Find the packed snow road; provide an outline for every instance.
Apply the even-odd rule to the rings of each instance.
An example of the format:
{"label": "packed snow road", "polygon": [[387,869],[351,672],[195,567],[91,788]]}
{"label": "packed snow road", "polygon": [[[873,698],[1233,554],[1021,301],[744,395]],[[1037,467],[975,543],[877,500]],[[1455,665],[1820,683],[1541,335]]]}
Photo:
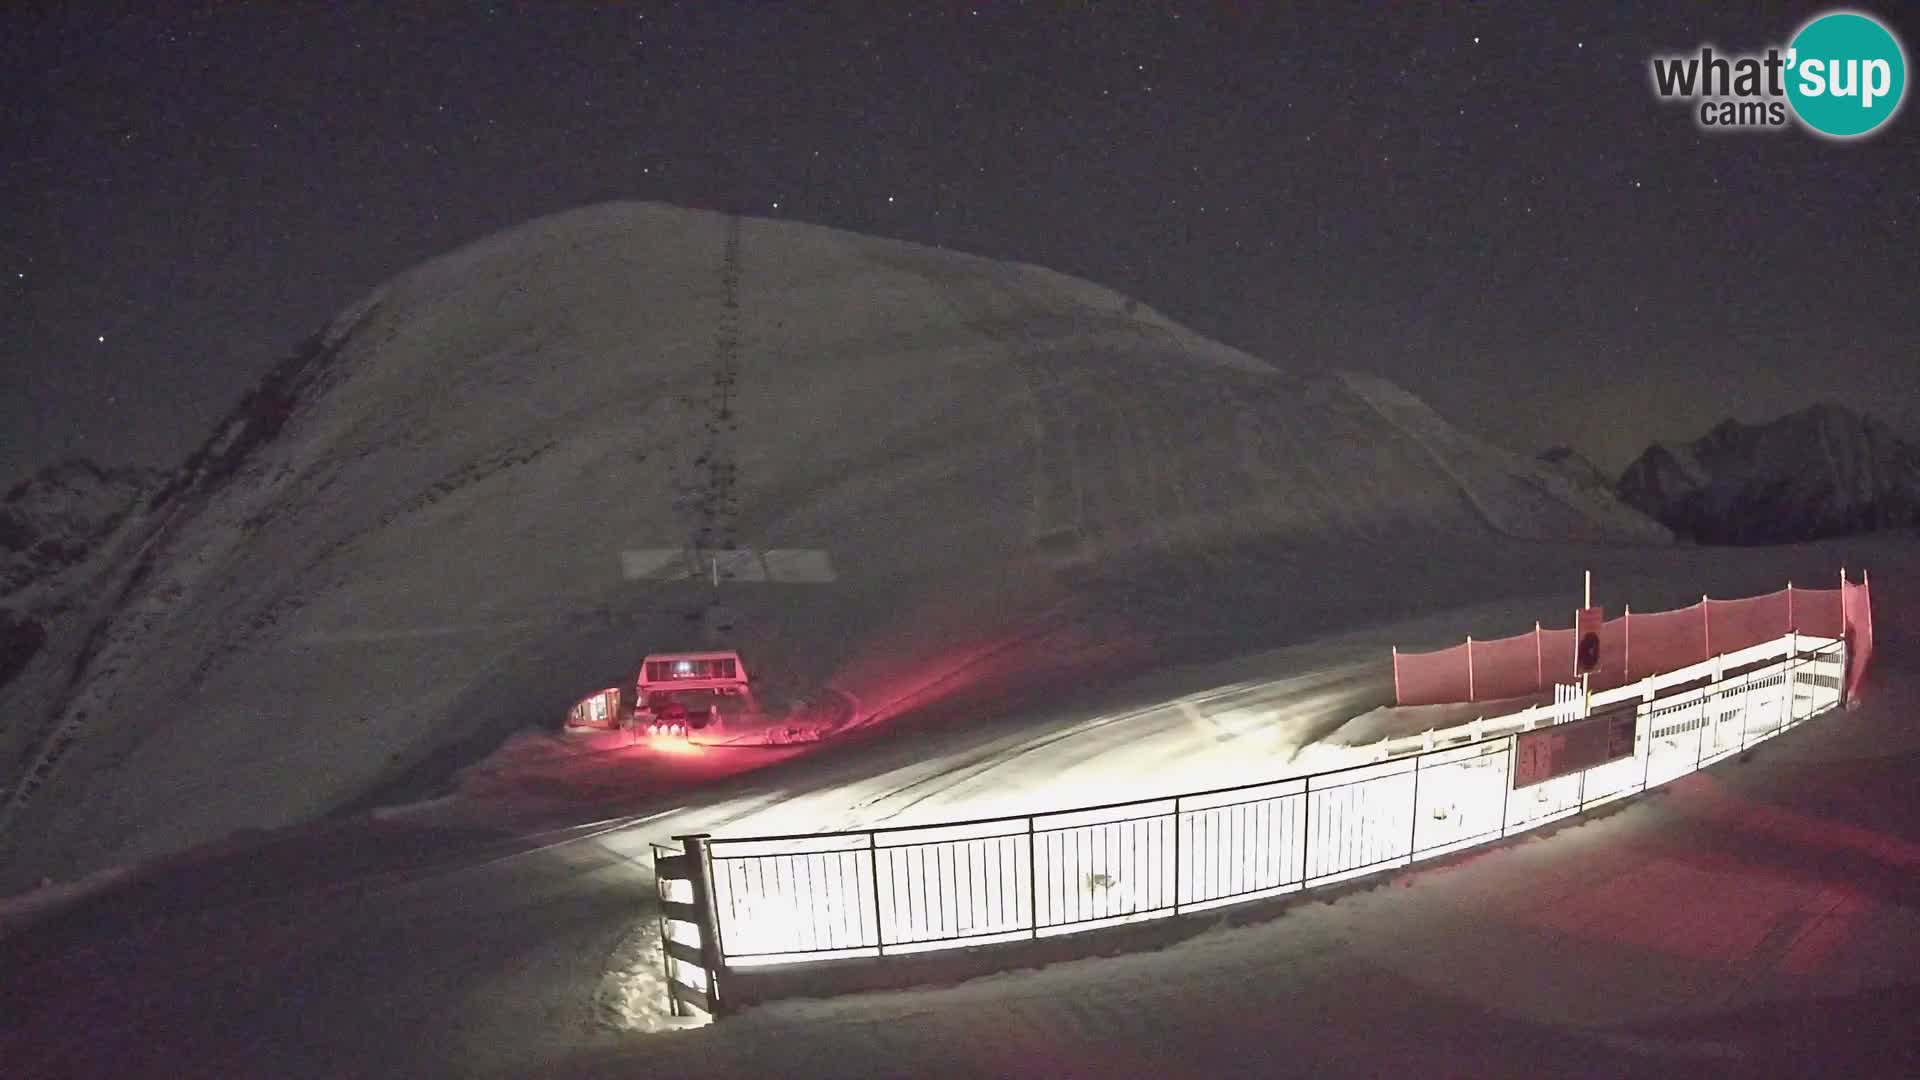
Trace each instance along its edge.
{"label": "packed snow road", "polygon": [[672,816],[666,823],[683,832],[725,830],[732,835],[826,831],[1030,813],[1248,783],[1288,774],[1294,755],[1346,720],[1391,696],[1390,675],[1375,658],[1293,676],[1219,688],[1148,706],[1101,712],[1057,726],[1037,724],[983,741],[979,728],[952,732],[936,743],[908,734],[900,752],[879,757],[884,762],[906,761],[874,774],[876,755],[868,754],[810,793],[740,815],[732,801]]}

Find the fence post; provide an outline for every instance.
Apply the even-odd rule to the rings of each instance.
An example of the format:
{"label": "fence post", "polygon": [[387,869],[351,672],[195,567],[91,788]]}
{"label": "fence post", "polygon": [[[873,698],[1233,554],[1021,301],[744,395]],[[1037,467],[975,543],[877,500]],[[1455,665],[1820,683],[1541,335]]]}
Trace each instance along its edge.
{"label": "fence post", "polygon": [[1517,750],[1517,734],[1510,734],[1507,738],[1507,781],[1503,788],[1500,831],[1502,837],[1507,836],[1509,799],[1513,784]]}
{"label": "fence post", "polygon": [[684,856],[684,852],[676,853],[658,843],[651,844],[656,877],[656,893],[662,907],[658,922],[657,931],[660,939],[661,955],[669,1014],[676,1018],[688,1016],[688,1007],[674,990],[675,976],[672,940],[669,925],[670,918],[665,910],[666,892],[663,881],[658,873],[662,851]]}
{"label": "fence post", "polygon": [[717,916],[711,889],[711,862],[708,846],[710,837],[707,833],[673,837],[682,844],[686,856],[693,901],[699,917],[702,962],[708,982],[707,995],[714,1016],[726,1011],[721,993],[719,977],[723,961],[723,953]]}
{"label": "fence post", "polygon": [[[1862,600],[1860,604],[1864,614],[1865,626],[1864,641],[1867,655],[1862,662],[1862,674],[1864,674],[1864,665],[1871,662],[1871,650],[1873,639],[1873,630],[1870,576],[1867,570],[1863,568],[1861,590]],[[1853,637],[1848,632],[1843,608],[1842,629],[1843,651],[1842,680],[1844,684],[1851,669],[1845,661],[1846,651],[1855,647],[1852,643]]]}
{"label": "fence post", "polygon": [[1714,652],[1711,639],[1710,610],[1709,598],[1704,593],[1701,600],[1703,633],[1703,638],[1705,645],[1705,655],[1712,656]]}
{"label": "fence post", "polygon": [[876,833],[868,831],[869,845],[870,869],[875,918],[876,953],[884,956],[884,925],[882,917],[880,901],[880,890],[878,880]]}
{"label": "fence post", "polygon": [[1392,670],[1396,705],[1404,705],[1404,700],[1401,689],[1398,653],[1397,646],[1391,646],[1392,660]]}
{"label": "fence post", "polygon": [[[1839,692],[1836,707],[1846,708],[1852,706],[1850,701],[1852,665],[1852,654],[1859,640],[1847,601],[1847,580],[1844,566],[1841,571],[1841,656],[1842,660]],[[1863,589],[1865,586],[1866,576],[1863,570]],[[1867,636],[1870,640],[1870,624]],[[1870,617],[1870,597],[1868,609]]]}
{"label": "fence post", "polygon": [[1421,763],[1424,759],[1423,755],[1414,759],[1413,771],[1412,794],[1410,806],[1410,820],[1408,860],[1410,865],[1417,846],[1417,831],[1419,820],[1418,791]]}
{"label": "fence post", "polygon": [[1544,673],[1542,630],[1540,623],[1537,619],[1534,633],[1536,646],[1536,692],[1545,688]]}
{"label": "fence post", "polygon": [[1642,747],[1644,756],[1643,761],[1643,777],[1641,791],[1646,791],[1650,777],[1650,766],[1653,743],[1653,729],[1654,717],[1652,708],[1646,708],[1641,713],[1644,723],[1641,730]]}
{"label": "fence post", "polygon": [[1473,638],[1469,635],[1466,639],[1466,646],[1468,681],[1468,702],[1476,701],[1474,664],[1473,663]]}
{"label": "fence post", "polygon": [[1630,604],[1624,606],[1623,623],[1623,680],[1631,681],[1633,670],[1631,662],[1631,637],[1632,615]]}
{"label": "fence post", "polygon": [[[1870,576],[1867,570],[1863,569],[1862,574],[1862,583],[1860,587],[1863,591],[1864,603],[1861,605],[1865,616],[1866,630],[1865,638],[1870,644],[1873,634],[1872,612],[1870,584]],[[1845,636],[1845,614],[1843,609],[1842,627],[1844,640]]]}
{"label": "fence post", "polygon": [[1788,630],[1796,629],[1793,595],[1794,589],[1791,581],[1789,580],[1786,587],[1787,597],[1787,612]]}
{"label": "fence post", "polygon": [[[1839,591],[1839,640],[1846,642],[1849,649],[1854,648],[1853,643],[1864,639],[1869,654],[1874,646],[1874,580],[1863,568],[1860,572],[1860,615],[1866,616],[1866,634],[1848,634],[1847,629],[1847,590]],[[1868,655],[1865,663],[1872,663],[1873,655]],[[1841,682],[1845,682],[1846,675],[1841,675]]]}
{"label": "fence post", "polygon": [[1742,737],[1740,743],[1740,748],[1743,752],[1749,745],[1747,740],[1750,729],[1750,715],[1752,699],[1752,676],[1750,672],[1743,677],[1741,695],[1742,707],[1741,711]]}
{"label": "fence post", "polygon": [[[1033,819],[1030,815],[1027,819],[1027,828],[1029,855],[1029,899],[1031,936],[1036,940],[1038,935],[1039,917],[1037,902],[1037,854]],[[1177,912],[1178,901],[1179,847],[1177,804],[1176,800],[1175,831],[1175,907]]]}
{"label": "fence post", "polygon": [[1781,731],[1799,721],[1796,715],[1800,677],[1803,662],[1798,653],[1797,633],[1791,633],[1793,652],[1787,666],[1785,692],[1785,717],[1780,726]]}
{"label": "fence post", "polygon": [[1179,915],[1181,900],[1181,886],[1184,875],[1183,863],[1181,857],[1183,849],[1182,840],[1182,822],[1180,797],[1175,797],[1173,804],[1174,852],[1175,869],[1173,909],[1175,915]]}
{"label": "fence post", "polygon": [[1718,750],[1718,733],[1722,711],[1721,706],[1721,684],[1716,678],[1711,694],[1706,697],[1711,701],[1707,722],[1696,730],[1696,760],[1694,772],[1698,770],[1704,757],[1704,750],[1710,729]]}
{"label": "fence post", "polygon": [[1311,795],[1311,776],[1302,781],[1301,797],[1302,801],[1301,832],[1301,887],[1303,891],[1309,878],[1308,868],[1310,829]]}
{"label": "fence post", "polygon": [[[1839,638],[1842,643],[1842,672],[1840,678],[1839,707],[1852,707],[1850,700],[1854,671],[1852,654],[1859,646],[1861,637],[1855,623],[1853,605],[1849,604],[1850,582],[1844,566],[1840,570],[1839,594],[1840,598],[1840,633]],[[1861,578],[1864,589],[1867,578],[1864,569]],[[1868,628],[1868,641],[1871,636]],[[1868,610],[1870,616],[1870,600]]]}

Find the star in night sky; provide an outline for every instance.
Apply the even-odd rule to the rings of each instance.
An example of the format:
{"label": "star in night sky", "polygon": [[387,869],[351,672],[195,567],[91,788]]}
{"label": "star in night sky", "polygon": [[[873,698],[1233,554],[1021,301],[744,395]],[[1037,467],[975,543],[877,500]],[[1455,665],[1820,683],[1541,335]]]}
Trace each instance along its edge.
{"label": "star in night sky", "polygon": [[[374,285],[424,258],[534,216],[604,199],[645,199],[779,216],[1045,265],[1120,289],[1205,332],[1297,371],[1348,366],[1391,377],[1464,426],[1524,451],[1569,442],[1615,468],[1653,439],[1691,437],[1729,414],[1756,420],[1825,398],[1868,409],[1913,433],[1920,413],[1920,145],[1911,108],[1870,141],[1837,146],[1796,132],[1706,135],[1648,91],[1647,58],[1709,41],[1746,49],[1781,41],[1807,12],[1653,4],[1304,9],[1243,5],[407,5],[355,2],[321,6],[152,4],[12,5],[0,17],[0,206],[0,329],[7,341],[0,463],[10,475],[74,452],[109,461],[172,464],[276,358]],[[1920,27],[1880,11],[1910,44]]]}

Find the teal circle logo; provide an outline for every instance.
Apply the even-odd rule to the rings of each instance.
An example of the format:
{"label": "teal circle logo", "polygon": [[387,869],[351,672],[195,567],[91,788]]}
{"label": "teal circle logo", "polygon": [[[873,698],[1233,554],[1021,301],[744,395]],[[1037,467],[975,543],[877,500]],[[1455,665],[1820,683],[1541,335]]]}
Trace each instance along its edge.
{"label": "teal circle logo", "polygon": [[1906,62],[1903,49],[1890,30],[1873,17],[1844,10],[1823,15],[1807,23],[1790,43],[1786,91],[1790,104],[1801,121],[1816,132],[1834,138],[1852,138],[1872,132],[1893,117],[1903,100],[1906,81]]}

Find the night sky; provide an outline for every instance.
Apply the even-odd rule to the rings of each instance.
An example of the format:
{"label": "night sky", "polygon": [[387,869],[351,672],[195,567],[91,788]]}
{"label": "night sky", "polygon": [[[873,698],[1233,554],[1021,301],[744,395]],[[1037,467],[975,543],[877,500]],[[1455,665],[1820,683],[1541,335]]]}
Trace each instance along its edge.
{"label": "night sky", "polygon": [[[1651,54],[1781,44],[1820,6],[1608,4],[1576,16],[1563,3],[1448,5],[1383,18],[1357,3],[1304,12],[1263,4],[559,4],[263,4],[227,10],[142,1],[130,4],[5,4],[0,26],[0,483],[62,455],[171,466],[270,364],[371,287],[427,257],[540,214],[607,199],[643,199],[785,217],[1042,264],[1131,293],[1184,323],[1294,370],[1355,367],[1395,379],[1462,425],[1526,452],[1567,441],[1616,469],[1651,439],[1695,436],[1726,415],[1760,420],[1823,398],[1866,408],[1911,434],[1920,431],[1920,117],[1913,104],[1873,138],[1840,145],[1794,130],[1709,136],[1649,90]],[[1877,5],[1914,57],[1920,22]]]}

